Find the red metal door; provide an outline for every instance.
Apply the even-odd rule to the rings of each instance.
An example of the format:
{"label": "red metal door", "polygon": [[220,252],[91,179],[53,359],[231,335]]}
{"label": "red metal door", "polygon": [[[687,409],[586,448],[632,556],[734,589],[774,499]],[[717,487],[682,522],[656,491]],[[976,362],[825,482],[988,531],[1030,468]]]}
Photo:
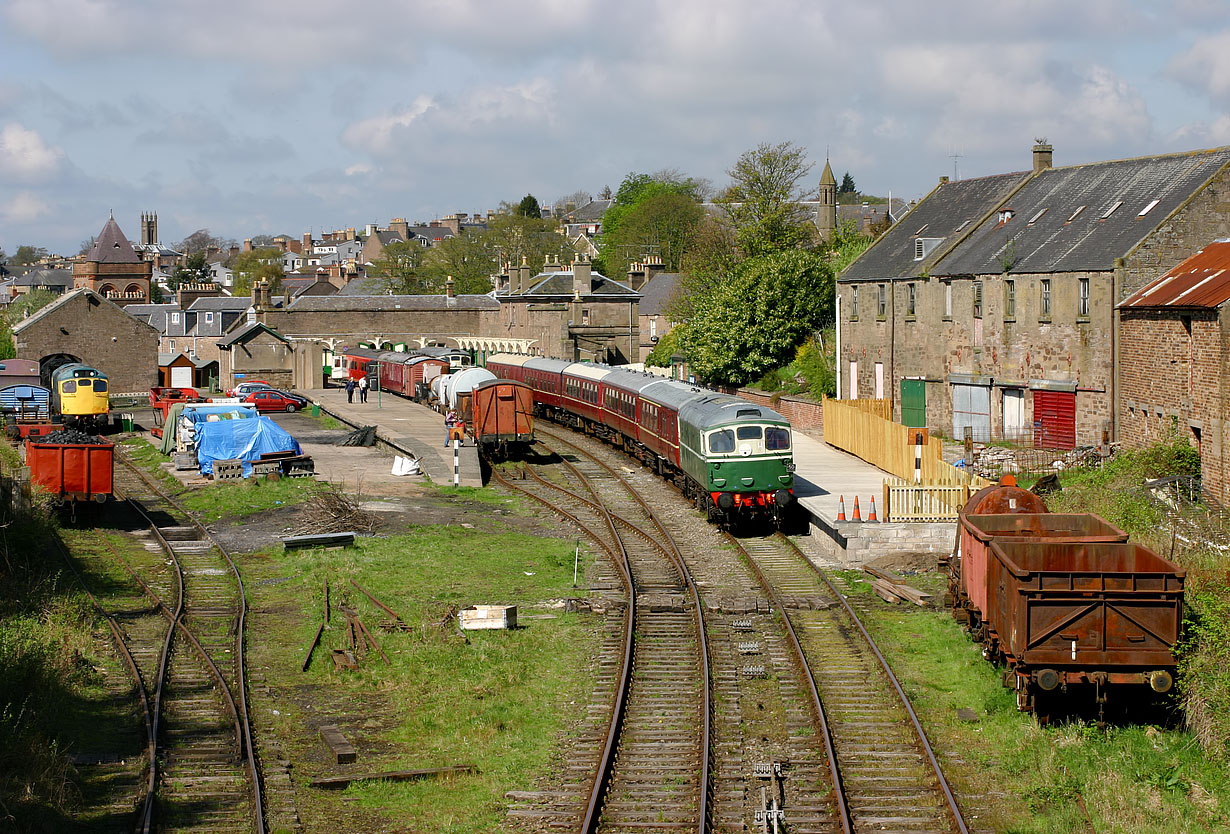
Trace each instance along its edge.
{"label": "red metal door", "polygon": [[1035,447],[1050,449],[1071,449],[1075,447],[1076,428],[1075,423],[1075,393],[1040,390],[1034,390],[1033,395],[1034,440]]}

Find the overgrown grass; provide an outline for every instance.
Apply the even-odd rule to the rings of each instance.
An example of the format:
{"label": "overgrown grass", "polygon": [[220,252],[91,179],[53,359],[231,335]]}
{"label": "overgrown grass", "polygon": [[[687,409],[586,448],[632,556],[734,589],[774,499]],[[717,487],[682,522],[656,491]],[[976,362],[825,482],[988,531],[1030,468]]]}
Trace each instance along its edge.
{"label": "overgrown grass", "polygon": [[[503,826],[506,790],[528,789],[553,766],[553,749],[568,723],[583,707],[592,677],[595,617],[561,613],[556,619],[522,620],[523,627],[511,631],[459,632],[454,608],[475,603],[518,604],[522,615],[545,600],[584,593],[572,590],[574,543],[513,533],[488,534],[455,527],[432,526],[388,538],[366,538],[347,550],[260,554],[245,564],[257,607],[279,613],[261,621],[269,642],[253,648],[252,663],[267,667],[269,679],[287,679],[293,685],[257,705],[266,716],[276,706],[278,741],[290,747],[300,780],[321,774],[317,739],[307,723],[338,723],[358,747],[363,770],[372,771],[474,764],[480,772],[443,782],[355,783],[342,794],[304,794],[300,813],[320,819],[343,819],[347,800],[422,832],[488,832]],[[330,650],[345,645],[337,605],[342,600],[357,608],[369,628],[388,617],[350,584],[351,578],[399,613],[410,629],[376,633],[392,664],[386,666],[375,653],[365,656],[358,671],[338,672],[330,661]],[[299,672],[305,649],[323,616],[323,586],[329,581],[335,616],[306,676]],[[305,685],[319,687],[313,696],[295,698]],[[262,577],[287,581],[261,584]]]}
{"label": "overgrown grass", "polygon": [[[972,827],[1021,834],[1065,834],[1076,831],[1119,832],[1225,832],[1230,824],[1230,769],[1204,754],[1188,731],[1150,726],[1113,726],[1105,733],[1079,720],[1052,727],[1040,727],[1032,716],[1017,711],[1014,694],[1000,684],[999,670],[982,658],[980,650],[946,611],[882,604],[877,599],[867,623],[913,701],[936,747],[955,752],[942,762],[959,795],[982,797],[966,804],[981,816],[966,820]],[[910,582],[940,595],[943,582],[933,575],[913,578]],[[978,720],[962,721],[958,709],[972,709]],[[852,593],[865,593],[869,590],[861,580]]]}

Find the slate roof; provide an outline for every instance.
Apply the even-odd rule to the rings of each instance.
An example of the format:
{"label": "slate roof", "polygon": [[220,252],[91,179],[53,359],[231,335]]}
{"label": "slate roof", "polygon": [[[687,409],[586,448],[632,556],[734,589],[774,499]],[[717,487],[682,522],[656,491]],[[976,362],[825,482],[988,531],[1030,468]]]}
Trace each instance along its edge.
{"label": "slate roof", "polygon": [[42,287],[54,287],[71,288],[73,284],[73,278],[71,270],[63,269],[36,269],[20,275],[12,280],[15,286]]}
{"label": "slate roof", "polygon": [[660,273],[642,287],[640,291],[641,295],[639,310],[639,315],[666,315],[668,306],[676,293],[680,276],[678,273]]}
{"label": "slate roof", "polygon": [[[571,299],[574,295],[573,280],[574,274],[572,270],[540,273],[532,278],[526,296],[566,296]],[[615,296],[629,296],[628,301],[634,300],[640,295],[626,285],[615,281],[597,272],[591,273],[590,288],[586,295]],[[501,292],[501,296],[513,294]]]}
{"label": "slate roof", "polygon": [[142,261],[114,219],[110,217],[97,238],[94,245],[84,259],[89,262],[120,264],[136,264]]}
{"label": "slate roof", "polygon": [[351,280],[338,291],[337,295],[352,296],[370,296],[386,294],[387,282],[383,279],[371,277],[363,277]]}
{"label": "slate roof", "polygon": [[295,299],[287,309],[296,312],[387,312],[395,310],[416,311],[449,310],[490,310],[499,308],[499,303],[489,295],[457,295],[452,300],[443,295],[345,295],[339,294],[327,296],[301,296]]}
{"label": "slate roof", "polygon": [[1043,273],[1111,270],[1116,257],[1126,256],[1133,247],[1165,221],[1168,216],[1210,180],[1230,159],[1230,147],[1046,169],[1036,174],[998,208],[1013,210],[1011,219],[1002,224],[997,214],[984,221],[952,254],[942,259],[931,273],[942,275],[1000,274],[1005,260],[1011,258],[1011,271],[1018,273]]}
{"label": "slate roof", "polygon": [[[976,223],[995,207],[1029,176],[1028,172],[1006,174],[941,183],[840,275],[841,280],[880,280],[899,277],[917,277],[947,251],[961,236],[970,232]],[[916,241],[918,237],[943,239],[925,259],[915,261]]]}
{"label": "slate roof", "polygon": [[167,321],[169,313],[180,309],[177,303],[166,303],[164,304],[142,304],[128,305],[123,309],[130,315],[152,326],[161,333],[165,333],[167,329]]}
{"label": "slate roof", "polygon": [[261,322],[250,322],[238,328],[224,339],[219,340],[217,344],[220,349],[228,350],[236,344],[240,344],[249,340],[261,332],[266,332],[290,345],[290,341],[286,337]]}
{"label": "slate roof", "polygon": [[1119,308],[1216,308],[1230,299],[1230,240],[1222,239],[1210,244],[1136,292],[1119,304]]}
{"label": "slate roof", "polygon": [[560,216],[570,223],[581,223],[596,222],[601,220],[605,212],[613,203],[614,199],[596,199],[569,212],[560,212]]}
{"label": "slate roof", "polygon": [[189,307],[189,311],[224,311],[243,312],[253,305],[251,296],[210,296],[196,299]]}

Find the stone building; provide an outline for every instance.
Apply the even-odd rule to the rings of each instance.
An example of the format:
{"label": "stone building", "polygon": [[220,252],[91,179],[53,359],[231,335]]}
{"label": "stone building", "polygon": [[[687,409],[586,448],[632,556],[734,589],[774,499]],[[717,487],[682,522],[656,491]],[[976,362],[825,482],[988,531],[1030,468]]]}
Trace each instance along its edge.
{"label": "stone building", "polygon": [[978,440],[1009,437],[1049,448],[1096,443],[1117,433],[1115,358],[1119,347],[1115,304],[1212,239],[1230,234],[1230,211],[1225,199],[1230,148],[1052,168],[1050,145],[1037,144],[1032,172],[942,184],[839,276],[842,394],[893,399],[897,417],[961,438],[967,430]]}
{"label": "stone building", "polygon": [[1230,504],[1230,422],[1226,421],[1230,402],[1230,280],[1230,240],[1215,241],[1119,303],[1121,342],[1119,349],[1119,436],[1125,445],[1141,447],[1167,437],[1173,432],[1188,438],[1201,454],[1203,490],[1222,505]]}
{"label": "stone building", "polygon": [[150,287],[154,264],[152,260],[144,260],[139,256],[114,219],[110,217],[84,260],[73,264],[73,277],[74,287],[88,289],[123,306],[130,304],[144,304],[149,301]]}
{"label": "stone building", "polygon": [[291,340],[261,322],[253,322],[239,327],[218,343],[221,359],[219,364],[220,376],[219,385],[224,390],[233,388],[236,383],[249,379],[259,379],[274,387],[288,390],[296,386],[294,349]]}
{"label": "stone building", "polygon": [[99,369],[108,376],[112,394],[142,393],[157,383],[159,332],[154,327],[129,315],[119,306],[90,289],[76,289],[42,308],[13,327],[17,357],[39,361],[44,368],[70,361],[83,362]]}

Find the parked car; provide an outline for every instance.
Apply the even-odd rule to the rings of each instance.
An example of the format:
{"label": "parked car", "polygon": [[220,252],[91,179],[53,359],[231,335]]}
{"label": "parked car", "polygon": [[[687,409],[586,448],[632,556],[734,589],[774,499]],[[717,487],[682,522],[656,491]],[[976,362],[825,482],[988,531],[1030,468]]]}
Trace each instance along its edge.
{"label": "parked car", "polygon": [[245,380],[226,392],[229,397],[236,397],[242,399],[255,391],[269,389],[273,387],[266,382],[258,380]]}
{"label": "parked car", "polygon": [[258,412],[273,411],[280,411],[293,412],[301,410],[309,404],[306,398],[290,393],[270,388],[255,391],[247,395],[243,401],[255,405]]}

